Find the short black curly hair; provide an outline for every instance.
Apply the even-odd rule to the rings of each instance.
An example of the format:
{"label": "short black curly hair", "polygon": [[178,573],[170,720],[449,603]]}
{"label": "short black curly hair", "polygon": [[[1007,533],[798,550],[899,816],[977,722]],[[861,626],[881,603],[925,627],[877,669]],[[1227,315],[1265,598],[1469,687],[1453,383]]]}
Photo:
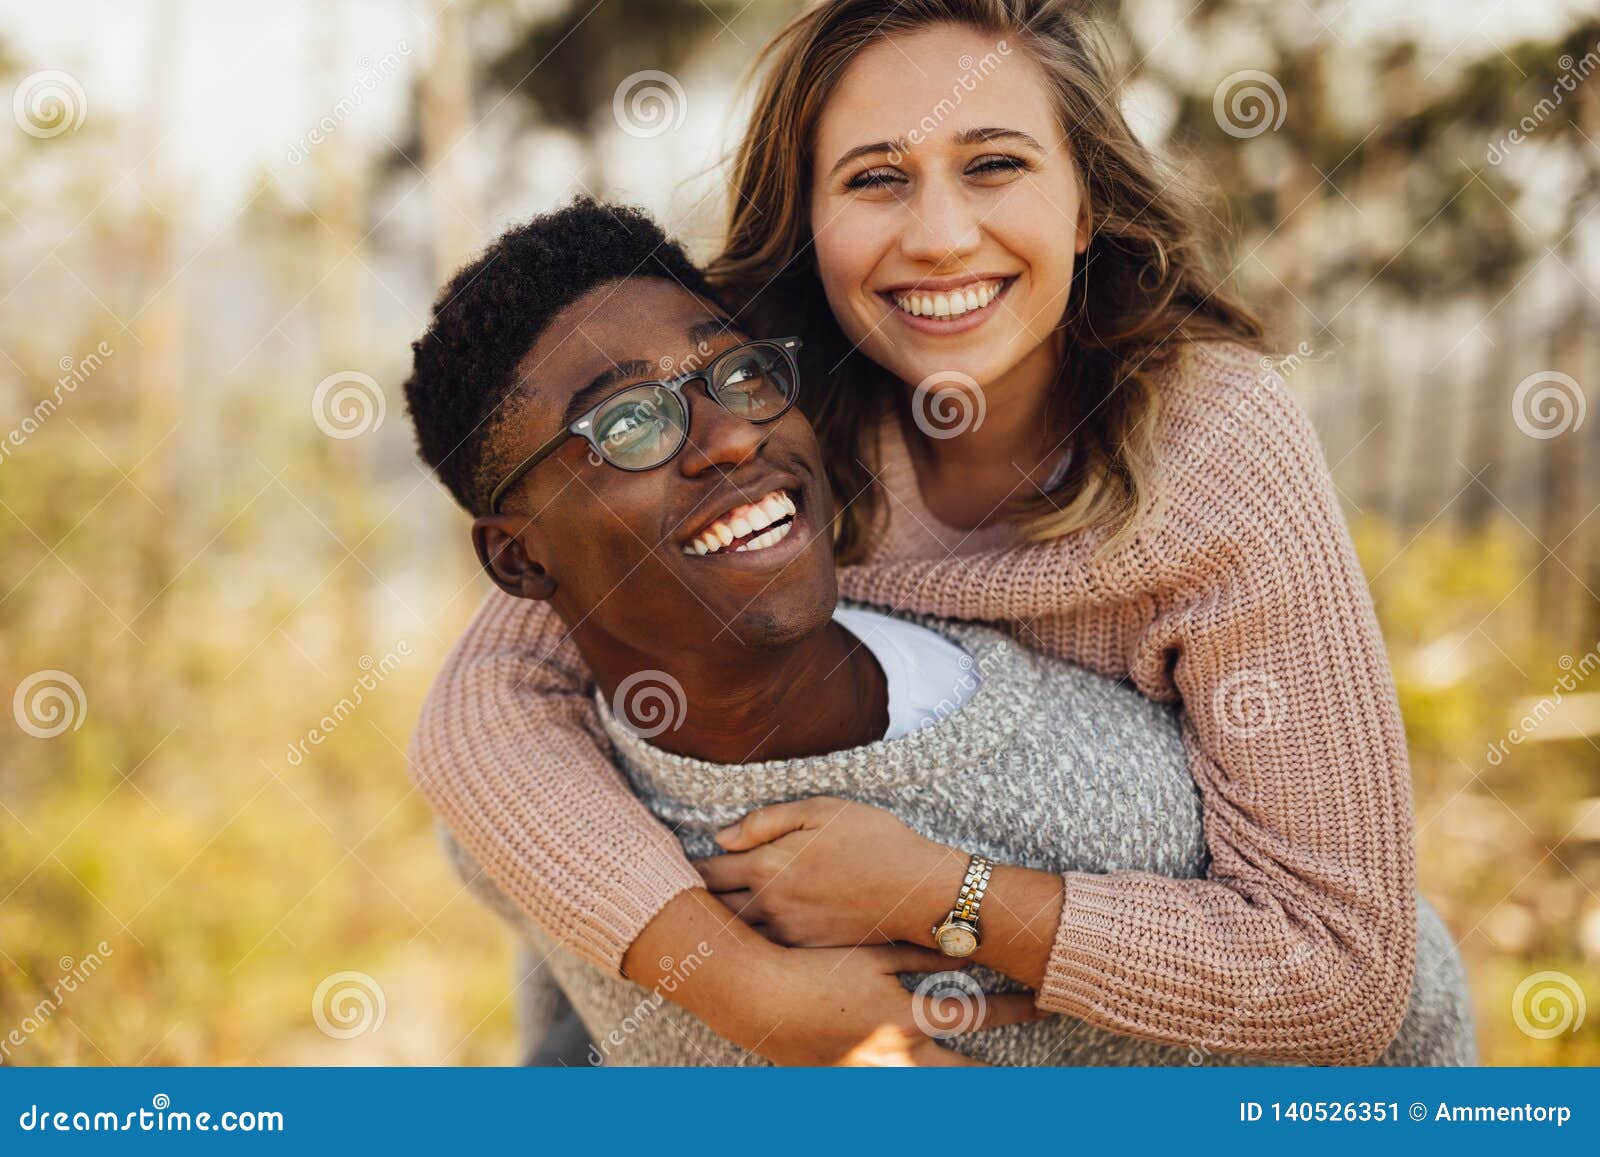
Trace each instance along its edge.
{"label": "short black curly hair", "polygon": [[566,207],[537,217],[504,233],[476,259],[459,269],[435,300],[428,329],[413,345],[413,370],[403,387],[421,456],[469,514],[486,514],[499,471],[509,467],[492,452],[492,437],[516,391],[515,368],[560,310],[600,285],[635,277],[667,278],[714,302],[718,299],[702,271],[650,216],[638,208],[604,205],[591,198],[579,198]]}

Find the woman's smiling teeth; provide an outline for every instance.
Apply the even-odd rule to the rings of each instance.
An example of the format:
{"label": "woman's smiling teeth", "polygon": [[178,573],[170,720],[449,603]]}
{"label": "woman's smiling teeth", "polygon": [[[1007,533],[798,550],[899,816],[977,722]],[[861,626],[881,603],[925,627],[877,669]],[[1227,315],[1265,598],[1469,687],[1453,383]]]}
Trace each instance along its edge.
{"label": "woman's smiling teeth", "polygon": [[959,289],[936,293],[922,292],[891,293],[890,295],[901,310],[914,316],[929,317],[954,317],[988,306],[1004,287],[1005,281],[1001,279],[973,283]]}
{"label": "woman's smiling teeth", "polygon": [[784,539],[792,529],[797,507],[787,491],[780,489],[771,492],[756,502],[735,506],[721,515],[683,546],[684,553],[700,556],[722,552],[731,547],[733,552],[747,552],[769,548]]}

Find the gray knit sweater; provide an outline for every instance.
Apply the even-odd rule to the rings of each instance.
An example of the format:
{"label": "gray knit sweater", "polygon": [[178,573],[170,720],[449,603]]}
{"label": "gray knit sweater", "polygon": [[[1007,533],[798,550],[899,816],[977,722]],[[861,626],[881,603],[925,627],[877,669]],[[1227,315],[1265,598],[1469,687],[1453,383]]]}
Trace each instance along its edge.
{"label": "gray knit sweater", "polygon": [[[904,737],[816,757],[723,766],[666,752],[622,728],[599,693],[595,699],[617,759],[637,794],[678,837],[690,858],[717,853],[713,834],[755,807],[819,794],[846,797],[887,809],[930,838],[1007,863],[1053,872],[1145,871],[1175,878],[1201,877],[1208,867],[1199,798],[1190,774],[1175,709],[1149,701],[1130,687],[1021,647],[1000,632],[975,624],[909,616],[964,646],[982,681],[968,702],[947,716]],[[529,985],[554,979],[597,1042],[592,1058],[616,1065],[733,1065],[765,1062],[726,1040],[666,997],[607,974],[556,944],[508,901],[448,833],[446,845],[471,888],[526,938],[524,958],[540,966]],[[1012,1065],[1205,1065],[1253,1063],[1209,1049],[1121,1036],[1065,1015],[952,1037],[950,1046],[990,1063]],[[1398,1036],[1379,1063],[1397,1065],[1472,1064],[1475,1051],[1464,973],[1454,943],[1433,910],[1419,899],[1417,965],[1408,1010]],[[979,966],[968,971],[985,992],[1021,991],[1014,981]],[[1261,1008],[1240,1010],[1243,1017],[1270,1011],[1272,993],[1262,992]],[[905,977],[908,989],[923,977]]]}

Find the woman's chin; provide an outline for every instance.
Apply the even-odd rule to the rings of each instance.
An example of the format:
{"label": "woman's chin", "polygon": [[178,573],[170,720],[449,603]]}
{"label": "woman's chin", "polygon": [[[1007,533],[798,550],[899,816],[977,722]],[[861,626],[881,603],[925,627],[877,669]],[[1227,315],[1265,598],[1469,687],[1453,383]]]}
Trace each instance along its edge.
{"label": "woman's chin", "polygon": [[891,365],[885,365],[886,369],[910,389],[936,394],[941,394],[951,390],[964,391],[982,390],[996,377],[990,358],[963,356],[958,350],[943,351],[933,350],[922,356],[911,358],[900,357]]}
{"label": "woman's chin", "polygon": [[984,388],[996,381],[1026,356],[995,356],[1013,352],[1022,341],[1017,335],[975,334],[967,341],[957,334],[947,338],[932,338],[916,333],[901,333],[890,345],[881,329],[874,340],[861,343],[860,348],[877,365],[911,388],[923,387],[930,392],[947,388]]}

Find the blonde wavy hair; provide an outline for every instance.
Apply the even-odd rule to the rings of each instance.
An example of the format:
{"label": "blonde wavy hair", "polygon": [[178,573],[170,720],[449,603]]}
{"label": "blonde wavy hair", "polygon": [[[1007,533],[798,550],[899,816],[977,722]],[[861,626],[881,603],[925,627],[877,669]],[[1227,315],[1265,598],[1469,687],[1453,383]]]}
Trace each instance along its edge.
{"label": "blonde wavy hair", "polygon": [[936,25],[967,25],[1028,52],[1046,74],[1091,216],[1093,237],[1074,270],[1063,326],[1066,354],[1048,406],[1053,435],[1073,446],[1071,469],[1058,486],[1006,512],[1025,541],[1042,541],[1105,523],[1119,539],[1149,502],[1158,382],[1190,342],[1212,340],[1264,341],[1264,325],[1225,288],[1216,244],[1198,223],[1211,218],[1199,193],[1137,140],[1122,115],[1108,49],[1081,5],[1059,0],[823,0],[791,19],[757,56],[752,75],[759,75],[751,123],[736,154],[731,218],[724,249],[708,267],[712,280],[757,331],[798,333],[804,340],[806,390],[800,404],[816,428],[831,483],[842,502],[835,528],[835,555],[841,565],[861,560],[880,504],[865,445],[897,385],[883,369],[852,348],[829,309],[812,263],[808,196],[813,170],[812,145],[823,108],[848,64],[868,45]]}

